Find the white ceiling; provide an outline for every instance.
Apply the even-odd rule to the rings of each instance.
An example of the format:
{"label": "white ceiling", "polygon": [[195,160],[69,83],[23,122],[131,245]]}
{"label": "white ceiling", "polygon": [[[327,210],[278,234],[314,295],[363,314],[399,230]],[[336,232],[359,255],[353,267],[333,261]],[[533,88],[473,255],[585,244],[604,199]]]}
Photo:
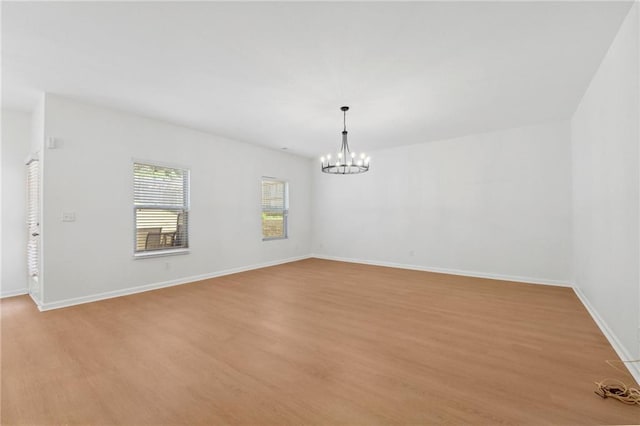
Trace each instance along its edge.
{"label": "white ceiling", "polygon": [[2,2],[2,101],[5,108],[32,110],[41,92],[46,91],[154,117],[236,139],[313,157],[338,148],[342,123],[340,105],[351,105],[347,120],[351,147],[357,151],[404,145],[569,117],[573,112],[632,3],[626,2],[539,2],[277,3],[165,2],[153,3],[77,2]]}

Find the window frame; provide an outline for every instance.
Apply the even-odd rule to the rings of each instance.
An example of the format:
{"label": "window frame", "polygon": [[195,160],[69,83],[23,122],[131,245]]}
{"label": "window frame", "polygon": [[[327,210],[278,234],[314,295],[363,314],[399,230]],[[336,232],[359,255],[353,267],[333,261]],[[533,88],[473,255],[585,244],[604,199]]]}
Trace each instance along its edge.
{"label": "window frame", "polygon": [[[262,241],[272,241],[285,240],[289,238],[289,182],[284,179],[277,178],[266,176],[262,176],[260,182],[260,206],[261,210],[260,221],[262,237]],[[270,182],[280,183],[284,184],[284,207],[282,210],[278,209],[266,209],[262,206],[263,194],[263,188],[265,181]],[[265,237],[262,219],[262,216],[265,212],[270,213],[278,213],[282,212],[283,216],[283,227],[284,229],[283,236],[273,237]]]}
{"label": "window frame", "polygon": [[[132,200],[133,208],[133,258],[135,259],[190,254],[190,214],[191,210],[190,206],[191,198],[190,194],[191,188],[191,172],[190,168],[181,165],[151,160],[138,159],[134,158],[131,163]],[[184,184],[184,203],[181,207],[171,206],[145,205],[135,205],[135,164],[164,168],[177,169],[182,171],[186,176]],[[137,251],[138,242],[137,209],[145,209],[172,210],[186,213],[185,232],[187,244],[186,247],[154,249],[150,250]]]}

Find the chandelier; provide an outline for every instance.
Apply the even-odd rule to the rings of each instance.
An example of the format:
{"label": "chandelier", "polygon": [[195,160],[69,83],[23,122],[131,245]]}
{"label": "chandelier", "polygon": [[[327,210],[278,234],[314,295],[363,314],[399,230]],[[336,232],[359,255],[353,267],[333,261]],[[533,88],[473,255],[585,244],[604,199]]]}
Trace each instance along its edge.
{"label": "chandelier", "polygon": [[342,133],[342,141],[341,146],[334,159],[331,154],[321,157],[321,169],[323,173],[342,174],[356,174],[363,173],[368,171],[370,158],[363,153],[358,156],[355,152],[350,151],[347,139],[346,120],[346,113],[349,109],[348,105],[340,108],[343,113],[343,121],[344,127]]}

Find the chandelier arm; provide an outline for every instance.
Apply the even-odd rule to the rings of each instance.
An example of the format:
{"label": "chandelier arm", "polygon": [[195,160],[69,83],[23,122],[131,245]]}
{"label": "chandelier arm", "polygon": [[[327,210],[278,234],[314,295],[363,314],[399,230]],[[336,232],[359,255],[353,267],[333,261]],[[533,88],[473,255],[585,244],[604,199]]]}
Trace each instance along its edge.
{"label": "chandelier arm", "polygon": [[346,161],[346,156],[349,151],[347,135],[348,132],[346,130],[342,132],[342,136],[343,134],[341,147],[340,149],[344,156]]}

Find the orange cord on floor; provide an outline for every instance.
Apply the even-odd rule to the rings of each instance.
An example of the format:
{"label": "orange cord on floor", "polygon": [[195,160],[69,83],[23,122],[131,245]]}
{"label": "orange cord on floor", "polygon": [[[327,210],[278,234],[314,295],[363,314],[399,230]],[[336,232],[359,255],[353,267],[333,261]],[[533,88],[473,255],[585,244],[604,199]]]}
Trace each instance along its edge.
{"label": "orange cord on floor", "polygon": [[[613,398],[623,403],[630,405],[640,405],[640,389],[633,387],[629,387],[622,381],[614,379],[604,379],[599,382],[595,382],[597,387],[594,392],[599,396],[605,399],[608,398]],[[628,372],[614,365],[614,363],[631,363],[640,362],[640,359],[636,360],[625,361],[613,360],[606,360],[606,363],[610,365],[613,368],[626,374],[630,374]]]}

